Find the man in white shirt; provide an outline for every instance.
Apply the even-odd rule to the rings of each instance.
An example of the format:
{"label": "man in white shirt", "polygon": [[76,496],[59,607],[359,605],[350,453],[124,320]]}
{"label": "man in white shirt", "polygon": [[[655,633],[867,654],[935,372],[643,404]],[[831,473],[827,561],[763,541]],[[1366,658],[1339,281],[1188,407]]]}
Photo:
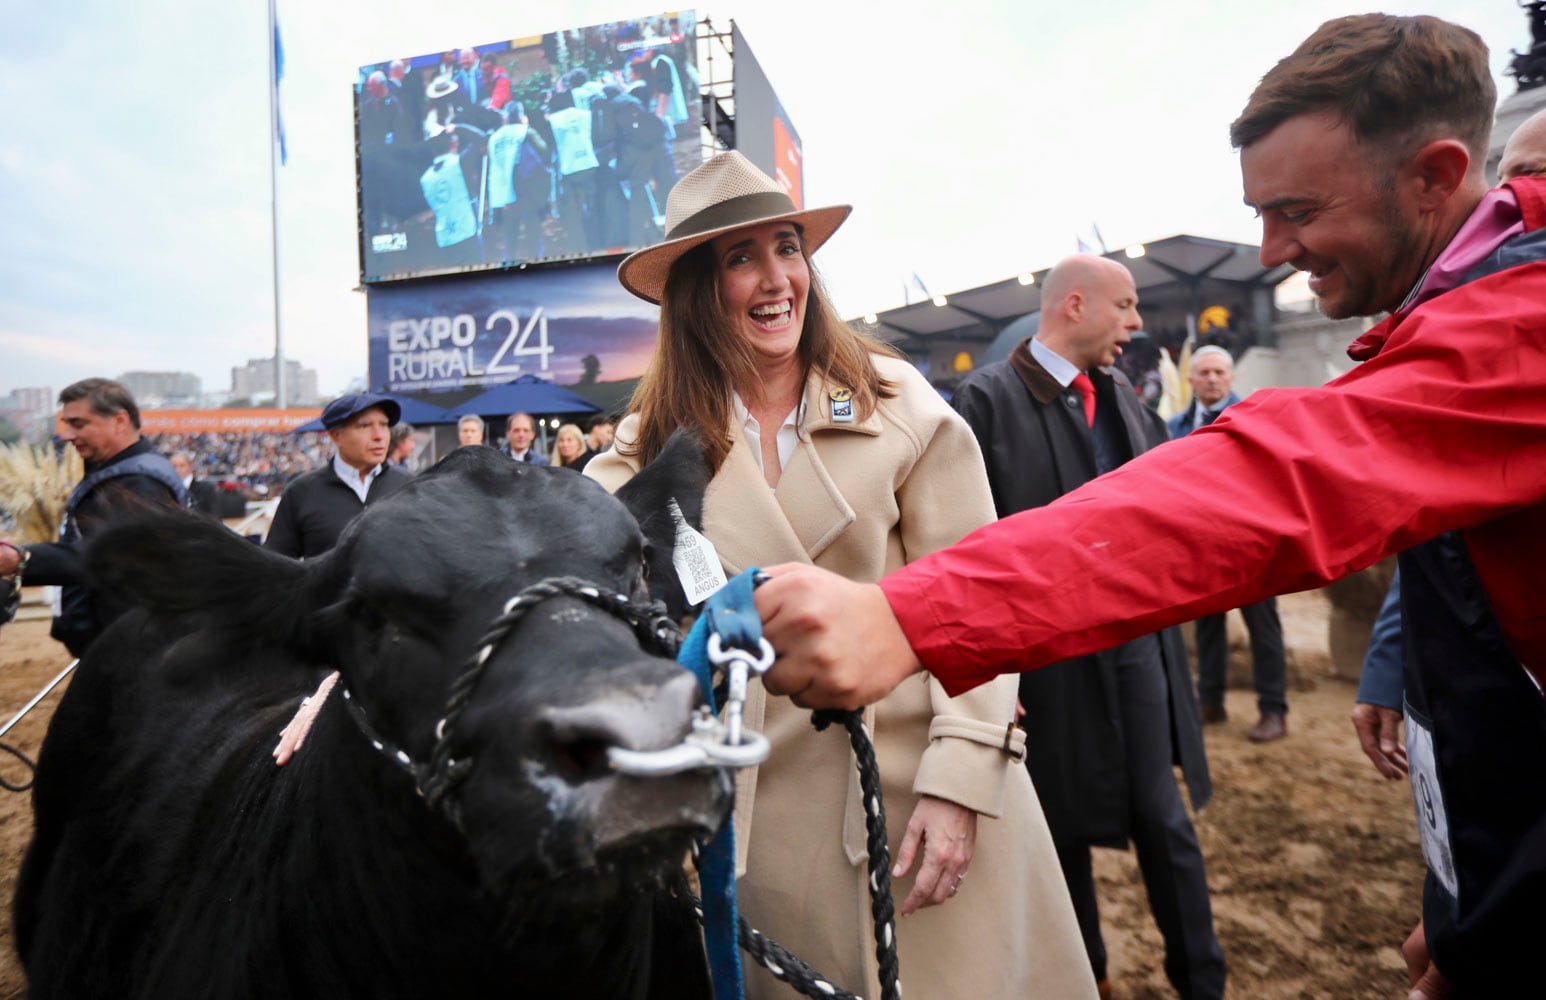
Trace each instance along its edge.
{"label": "man in white shirt", "polygon": [[390,495],[412,480],[410,474],[386,461],[391,429],[401,414],[397,401],[370,393],[354,393],[332,401],[323,411],[322,422],[338,451],[328,464],[297,477],[285,488],[265,542],[266,548],[297,558],[311,558],[331,549],[347,524],[368,505]]}

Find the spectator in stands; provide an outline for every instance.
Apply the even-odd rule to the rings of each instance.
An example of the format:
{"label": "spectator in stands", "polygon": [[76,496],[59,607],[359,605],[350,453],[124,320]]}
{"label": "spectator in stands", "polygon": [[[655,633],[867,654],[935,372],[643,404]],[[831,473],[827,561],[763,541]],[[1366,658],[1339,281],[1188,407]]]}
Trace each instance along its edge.
{"label": "spectator in stands", "polygon": [[208,432],[210,433],[164,434],[151,438],[157,451],[166,456],[181,451],[190,455],[197,475],[220,478],[236,485],[251,495],[264,496],[297,476],[325,464],[330,458],[332,449],[325,433]]}
{"label": "spectator in stands", "polygon": [[221,516],[219,490],[216,484],[210,480],[196,477],[191,456],[185,452],[175,452],[170,457],[169,461],[182,483],[187,496],[186,503],[189,509],[217,518]]}
{"label": "spectator in stands", "polygon": [[295,479],[281,498],[265,543],[268,549],[297,558],[311,558],[326,552],[335,544],[344,527],[368,505],[394,493],[410,480],[410,475],[387,461],[391,427],[401,415],[397,401],[370,393],[354,393],[335,399],[324,408],[321,420],[337,450],[331,463]]}

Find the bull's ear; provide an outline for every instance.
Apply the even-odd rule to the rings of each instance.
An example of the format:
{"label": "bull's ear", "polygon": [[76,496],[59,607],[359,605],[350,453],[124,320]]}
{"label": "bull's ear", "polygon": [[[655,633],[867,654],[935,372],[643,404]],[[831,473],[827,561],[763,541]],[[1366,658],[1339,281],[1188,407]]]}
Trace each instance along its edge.
{"label": "bull's ear", "polygon": [[672,561],[676,527],[671,508],[673,501],[686,521],[696,529],[701,530],[704,494],[709,480],[709,471],[700,439],[689,430],[677,430],[654,460],[615,493],[616,497],[626,505],[640,526],[646,541],[646,559],[651,590],[656,598],[664,600],[673,614],[679,617],[688,609]]}
{"label": "bull's ear", "polygon": [[85,549],[85,565],[93,586],[111,594],[121,603],[138,604],[158,612],[178,614],[207,612],[216,615],[222,625],[280,635],[293,634],[296,604],[307,602],[308,583],[320,566],[295,561],[252,544],[215,521],[185,511],[164,508],[143,510],[96,531]]}

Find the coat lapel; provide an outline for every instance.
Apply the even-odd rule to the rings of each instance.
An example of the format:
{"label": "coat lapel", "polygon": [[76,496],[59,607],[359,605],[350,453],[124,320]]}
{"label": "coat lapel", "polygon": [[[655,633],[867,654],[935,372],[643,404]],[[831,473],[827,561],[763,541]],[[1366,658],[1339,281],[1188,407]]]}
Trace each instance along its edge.
{"label": "coat lapel", "polygon": [[[727,575],[735,575],[754,565],[765,566],[785,562],[813,562],[855,522],[855,514],[822,461],[815,439],[835,432],[879,435],[881,425],[878,413],[853,424],[833,424],[828,386],[815,375],[808,377],[804,394],[805,431],[780,479],[777,493],[770,489],[738,426],[731,429],[733,446],[711,484],[705,499],[705,533],[712,539]],[[744,874],[753,820],[758,771],[754,767],[736,773],[737,871]],[[767,702],[764,688],[752,684],[744,710],[746,726],[759,732],[765,728]],[[848,814],[856,812],[858,803],[851,789]],[[873,709],[869,709],[865,718],[873,728]],[[862,822],[859,841],[862,852]]]}

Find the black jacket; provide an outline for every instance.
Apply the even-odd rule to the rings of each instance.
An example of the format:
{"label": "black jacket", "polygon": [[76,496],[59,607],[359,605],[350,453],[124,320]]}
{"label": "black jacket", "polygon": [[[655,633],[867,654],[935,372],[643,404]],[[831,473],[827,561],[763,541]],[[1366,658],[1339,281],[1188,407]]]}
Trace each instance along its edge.
{"label": "black jacket", "polygon": [[381,473],[373,480],[363,504],[353,489],[339,478],[330,459],[324,466],[299,476],[287,486],[281,498],[265,542],[265,548],[296,558],[311,558],[322,554],[332,548],[348,523],[368,505],[392,494],[412,480],[412,476],[389,462],[383,465]]}
{"label": "black jacket", "polygon": [[[1027,711],[1027,763],[1050,826],[1057,836],[1108,846],[1124,846],[1131,829],[1122,726],[1116,693],[1116,650],[1044,667],[1021,676],[1021,699]],[[1023,341],[1006,361],[987,365],[968,376],[954,392],[953,404],[972,428],[982,449],[996,510],[1001,517],[1050,503],[1096,476],[1094,453],[1078,390],[1062,388],[1032,357]],[[1181,764],[1193,808],[1202,808],[1212,793],[1186,650],[1177,628],[1156,633],[1170,692],[1170,718],[1175,762]],[[1116,406],[1123,432],[1124,461],[1169,439],[1161,422],[1142,405],[1124,375],[1112,367],[1093,372],[1099,407]],[[1133,573],[1145,572],[1135,562]]]}
{"label": "black jacket", "polygon": [[220,519],[222,506],[219,488],[212,480],[194,477],[188,485],[188,505],[190,509]]}

